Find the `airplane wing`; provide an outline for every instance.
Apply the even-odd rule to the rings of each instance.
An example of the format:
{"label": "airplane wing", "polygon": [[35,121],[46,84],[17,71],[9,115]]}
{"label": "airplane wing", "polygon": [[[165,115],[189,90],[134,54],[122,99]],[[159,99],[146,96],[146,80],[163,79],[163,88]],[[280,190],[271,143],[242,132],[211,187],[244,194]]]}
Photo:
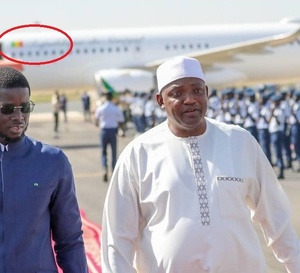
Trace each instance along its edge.
{"label": "airplane wing", "polygon": [[[257,39],[239,43],[218,47],[212,49],[208,49],[190,53],[185,55],[199,60],[204,70],[212,70],[215,63],[221,63],[238,61],[237,54],[259,54],[268,53],[267,47],[273,47],[283,45],[291,42],[295,40],[300,34],[300,26],[297,30],[290,33],[282,34],[264,38]],[[161,64],[170,58],[167,58],[154,61],[146,64],[146,68],[153,70],[157,68]]]}

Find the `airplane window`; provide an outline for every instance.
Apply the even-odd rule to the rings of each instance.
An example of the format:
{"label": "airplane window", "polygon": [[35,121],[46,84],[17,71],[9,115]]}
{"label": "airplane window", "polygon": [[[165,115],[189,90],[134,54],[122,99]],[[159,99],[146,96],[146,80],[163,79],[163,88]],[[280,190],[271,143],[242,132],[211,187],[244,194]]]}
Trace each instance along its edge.
{"label": "airplane window", "polygon": [[64,50],[60,50],[60,55],[63,55],[65,53]]}
{"label": "airplane window", "polygon": [[96,51],[95,47],[94,49],[93,47],[92,52],[95,53]]}
{"label": "airplane window", "polygon": [[84,53],[88,53],[88,50],[86,49],[84,49]]}
{"label": "airplane window", "polygon": [[205,48],[209,48],[209,46],[206,42],[205,47]]}
{"label": "airplane window", "polygon": [[80,49],[77,49],[76,52],[78,54],[80,54]]}
{"label": "airplane window", "polygon": [[176,49],[177,49],[177,45],[173,45],[173,48]]}
{"label": "airplane window", "polygon": [[29,56],[33,55],[32,54],[32,52],[30,51],[26,54]]}
{"label": "airplane window", "polygon": [[182,49],[185,49],[185,45],[183,43],[181,46]]}
{"label": "airplane window", "polygon": [[136,49],[136,51],[140,51],[140,47],[137,46]]}
{"label": "airplane window", "polygon": [[44,55],[48,55],[48,52],[46,51],[44,51]]}
{"label": "airplane window", "polygon": [[52,52],[52,55],[56,55],[56,51],[54,49]]}
{"label": "airplane window", "polygon": [[37,50],[35,54],[37,56],[39,56],[39,52]]}
{"label": "airplane window", "polygon": [[193,49],[193,45],[191,43],[189,46],[190,49]]}
{"label": "airplane window", "polygon": [[108,48],[108,52],[111,52],[113,50],[110,48]]}
{"label": "airplane window", "polygon": [[127,52],[128,50],[128,48],[126,47],[124,47],[124,51]]}
{"label": "airplane window", "polygon": [[201,44],[197,44],[197,48],[201,48]]}
{"label": "airplane window", "polygon": [[100,48],[100,52],[103,53],[104,51],[104,49],[102,48]]}
{"label": "airplane window", "polygon": [[116,51],[119,52],[120,50],[119,46],[118,48],[117,46]]}
{"label": "airplane window", "polygon": [[23,52],[20,52],[20,56],[22,57],[23,56]]}

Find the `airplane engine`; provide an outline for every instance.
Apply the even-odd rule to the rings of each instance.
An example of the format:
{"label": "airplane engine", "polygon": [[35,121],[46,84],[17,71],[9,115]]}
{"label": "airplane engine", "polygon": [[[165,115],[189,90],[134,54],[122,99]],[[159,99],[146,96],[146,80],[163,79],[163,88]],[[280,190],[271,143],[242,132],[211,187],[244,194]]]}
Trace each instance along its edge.
{"label": "airplane engine", "polygon": [[122,92],[127,89],[131,90],[133,92],[144,92],[148,93],[151,89],[155,88],[155,83],[154,74],[151,72],[139,69],[109,69],[105,70],[101,70],[95,73],[94,77],[96,86],[99,93],[104,92],[108,85],[110,87],[117,92]]}

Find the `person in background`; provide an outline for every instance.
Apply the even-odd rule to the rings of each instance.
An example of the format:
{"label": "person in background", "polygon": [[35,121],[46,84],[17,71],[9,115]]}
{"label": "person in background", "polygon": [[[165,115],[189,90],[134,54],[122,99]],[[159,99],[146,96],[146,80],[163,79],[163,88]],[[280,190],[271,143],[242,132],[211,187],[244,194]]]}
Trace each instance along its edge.
{"label": "person in background", "polygon": [[212,89],[208,98],[208,110],[206,116],[210,118],[215,118],[217,116],[217,112],[221,107],[221,103],[217,93],[217,89]]}
{"label": "person in background", "polygon": [[68,120],[67,117],[67,105],[68,101],[66,95],[64,94],[63,93],[60,97],[59,95],[60,109],[63,113],[64,117],[64,121],[66,124]]}
{"label": "person in background", "polygon": [[237,101],[237,112],[234,118],[234,124],[238,125],[242,127],[244,126],[245,117],[247,116],[247,102],[244,89],[237,89],[236,91],[235,89],[235,94]]}
{"label": "person in background", "polygon": [[56,90],[54,94],[52,96],[51,101],[53,114],[54,122],[54,137],[56,138],[58,137],[59,119],[60,103],[60,99],[59,92]]}
{"label": "person in background", "polygon": [[123,126],[121,125],[124,121],[124,117],[123,112],[119,109],[117,105],[112,102],[113,97],[111,93],[105,93],[106,101],[97,108],[94,114],[95,125],[100,127],[100,141],[102,152],[102,165],[104,169],[103,181],[106,182],[108,181],[108,171],[107,148],[110,144],[112,155],[111,169],[113,172],[117,159],[117,140],[118,128]]}
{"label": "person in background", "polygon": [[260,96],[259,105],[259,116],[256,123],[257,131],[258,141],[261,146],[271,165],[273,165],[272,161],[271,148],[270,136],[269,127],[269,122],[271,115],[271,113],[270,108],[268,103],[269,99],[269,94],[265,93]]}
{"label": "person in background", "polygon": [[133,122],[135,126],[136,132],[136,136],[141,134],[145,132],[146,128],[145,114],[146,94],[147,93],[139,93],[135,92],[132,99],[130,106],[131,116]]}
{"label": "person in background", "polygon": [[246,105],[246,115],[244,120],[243,127],[244,128],[252,134],[258,142],[257,122],[258,117],[259,119],[259,104],[257,101],[255,92],[251,89],[249,89],[246,91],[246,95],[248,99]]}
{"label": "person in background", "polygon": [[180,56],[165,62],[157,68],[158,93],[156,97],[158,104],[167,112],[167,120],[134,139],[121,153],[113,173],[105,201],[103,214],[101,250],[102,272],[127,273],[139,272],[148,273],[172,273],[177,272],[200,273],[263,273],[267,272],[264,256],[257,233],[252,221],[261,226],[267,243],[273,250],[277,259],[284,264],[288,273],[300,273],[300,241],[291,224],[290,203],[280,184],[270,163],[256,140],[251,133],[237,125],[222,123],[205,117],[208,107],[208,87],[200,64],[196,59]]}
{"label": "person in background", "polygon": [[88,91],[84,91],[84,92],[81,97],[82,105],[83,105],[83,109],[84,121],[91,121],[91,111],[90,107],[91,107],[90,97],[88,93],[86,92]]}
{"label": "person in background", "polygon": [[292,155],[291,146],[290,125],[289,120],[292,114],[291,112],[290,99],[287,90],[283,90],[279,93],[281,93],[281,99],[280,106],[285,116],[284,127],[283,133],[282,136],[282,145],[283,153],[285,157],[285,168],[292,168]]}
{"label": "person in background", "polygon": [[300,174],[300,91],[295,91],[294,95],[295,99],[291,107],[291,115],[289,119],[289,122],[291,126],[290,130],[291,132],[291,143],[292,151],[294,154],[297,165],[296,171]]}
{"label": "person in background", "polygon": [[131,120],[131,114],[130,107],[132,99],[132,95],[130,90],[129,89],[125,89],[124,92],[121,93],[118,98],[118,106],[121,110],[123,113],[124,117],[124,121],[122,125],[121,132],[121,136],[124,137],[126,136],[126,132],[128,128],[128,124]]}
{"label": "person in background", "polygon": [[281,96],[280,94],[274,94],[271,98],[272,103],[271,108],[271,112],[269,122],[269,128],[271,145],[273,148],[275,155],[276,161],[276,165],[279,171],[278,175],[278,179],[284,179],[284,164],[282,152],[283,152],[284,127],[285,119],[285,114],[281,107],[280,108]]}
{"label": "person in background", "polygon": [[148,98],[145,103],[144,115],[145,115],[146,130],[147,130],[154,127],[156,124],[156,119],[155,112],[157,105],[157,103],[155,97],[155,89],[152,89],[149,94]]}
{"label": "person in background", "polygon": [[[29,137],[25,134],[28,127],[30,114],[33,110],[35,105],[30,99],[31,92],[29,83],[22,73],[10,67],[0,67],[0,169],[1,190],[0,197],[0,273],[9,273],[58,272],[57,263],[64,273],[88,273],[84,244],[82,236],[82,226],[78,204],[75,192],[74,179],[70,163],[61,149],[51,146]],[[52,240],[54,240],[54,252],[52,246]]]}

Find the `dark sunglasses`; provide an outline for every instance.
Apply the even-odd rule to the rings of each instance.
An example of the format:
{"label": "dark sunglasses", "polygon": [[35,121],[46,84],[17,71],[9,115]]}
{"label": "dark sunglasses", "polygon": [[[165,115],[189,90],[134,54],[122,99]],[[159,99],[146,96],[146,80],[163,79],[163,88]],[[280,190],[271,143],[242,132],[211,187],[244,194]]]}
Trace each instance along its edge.
{"label": "dark sunglasses", "polygon": [[0,110],[2,114],[8,115],[13,114],[16,109],[18,109],[24,114],[32,112],[34,108],[35,104],[31,101],[25,103],[23,103],[19,106],[15,106],[12,104],[8,104],[0,105]]}

